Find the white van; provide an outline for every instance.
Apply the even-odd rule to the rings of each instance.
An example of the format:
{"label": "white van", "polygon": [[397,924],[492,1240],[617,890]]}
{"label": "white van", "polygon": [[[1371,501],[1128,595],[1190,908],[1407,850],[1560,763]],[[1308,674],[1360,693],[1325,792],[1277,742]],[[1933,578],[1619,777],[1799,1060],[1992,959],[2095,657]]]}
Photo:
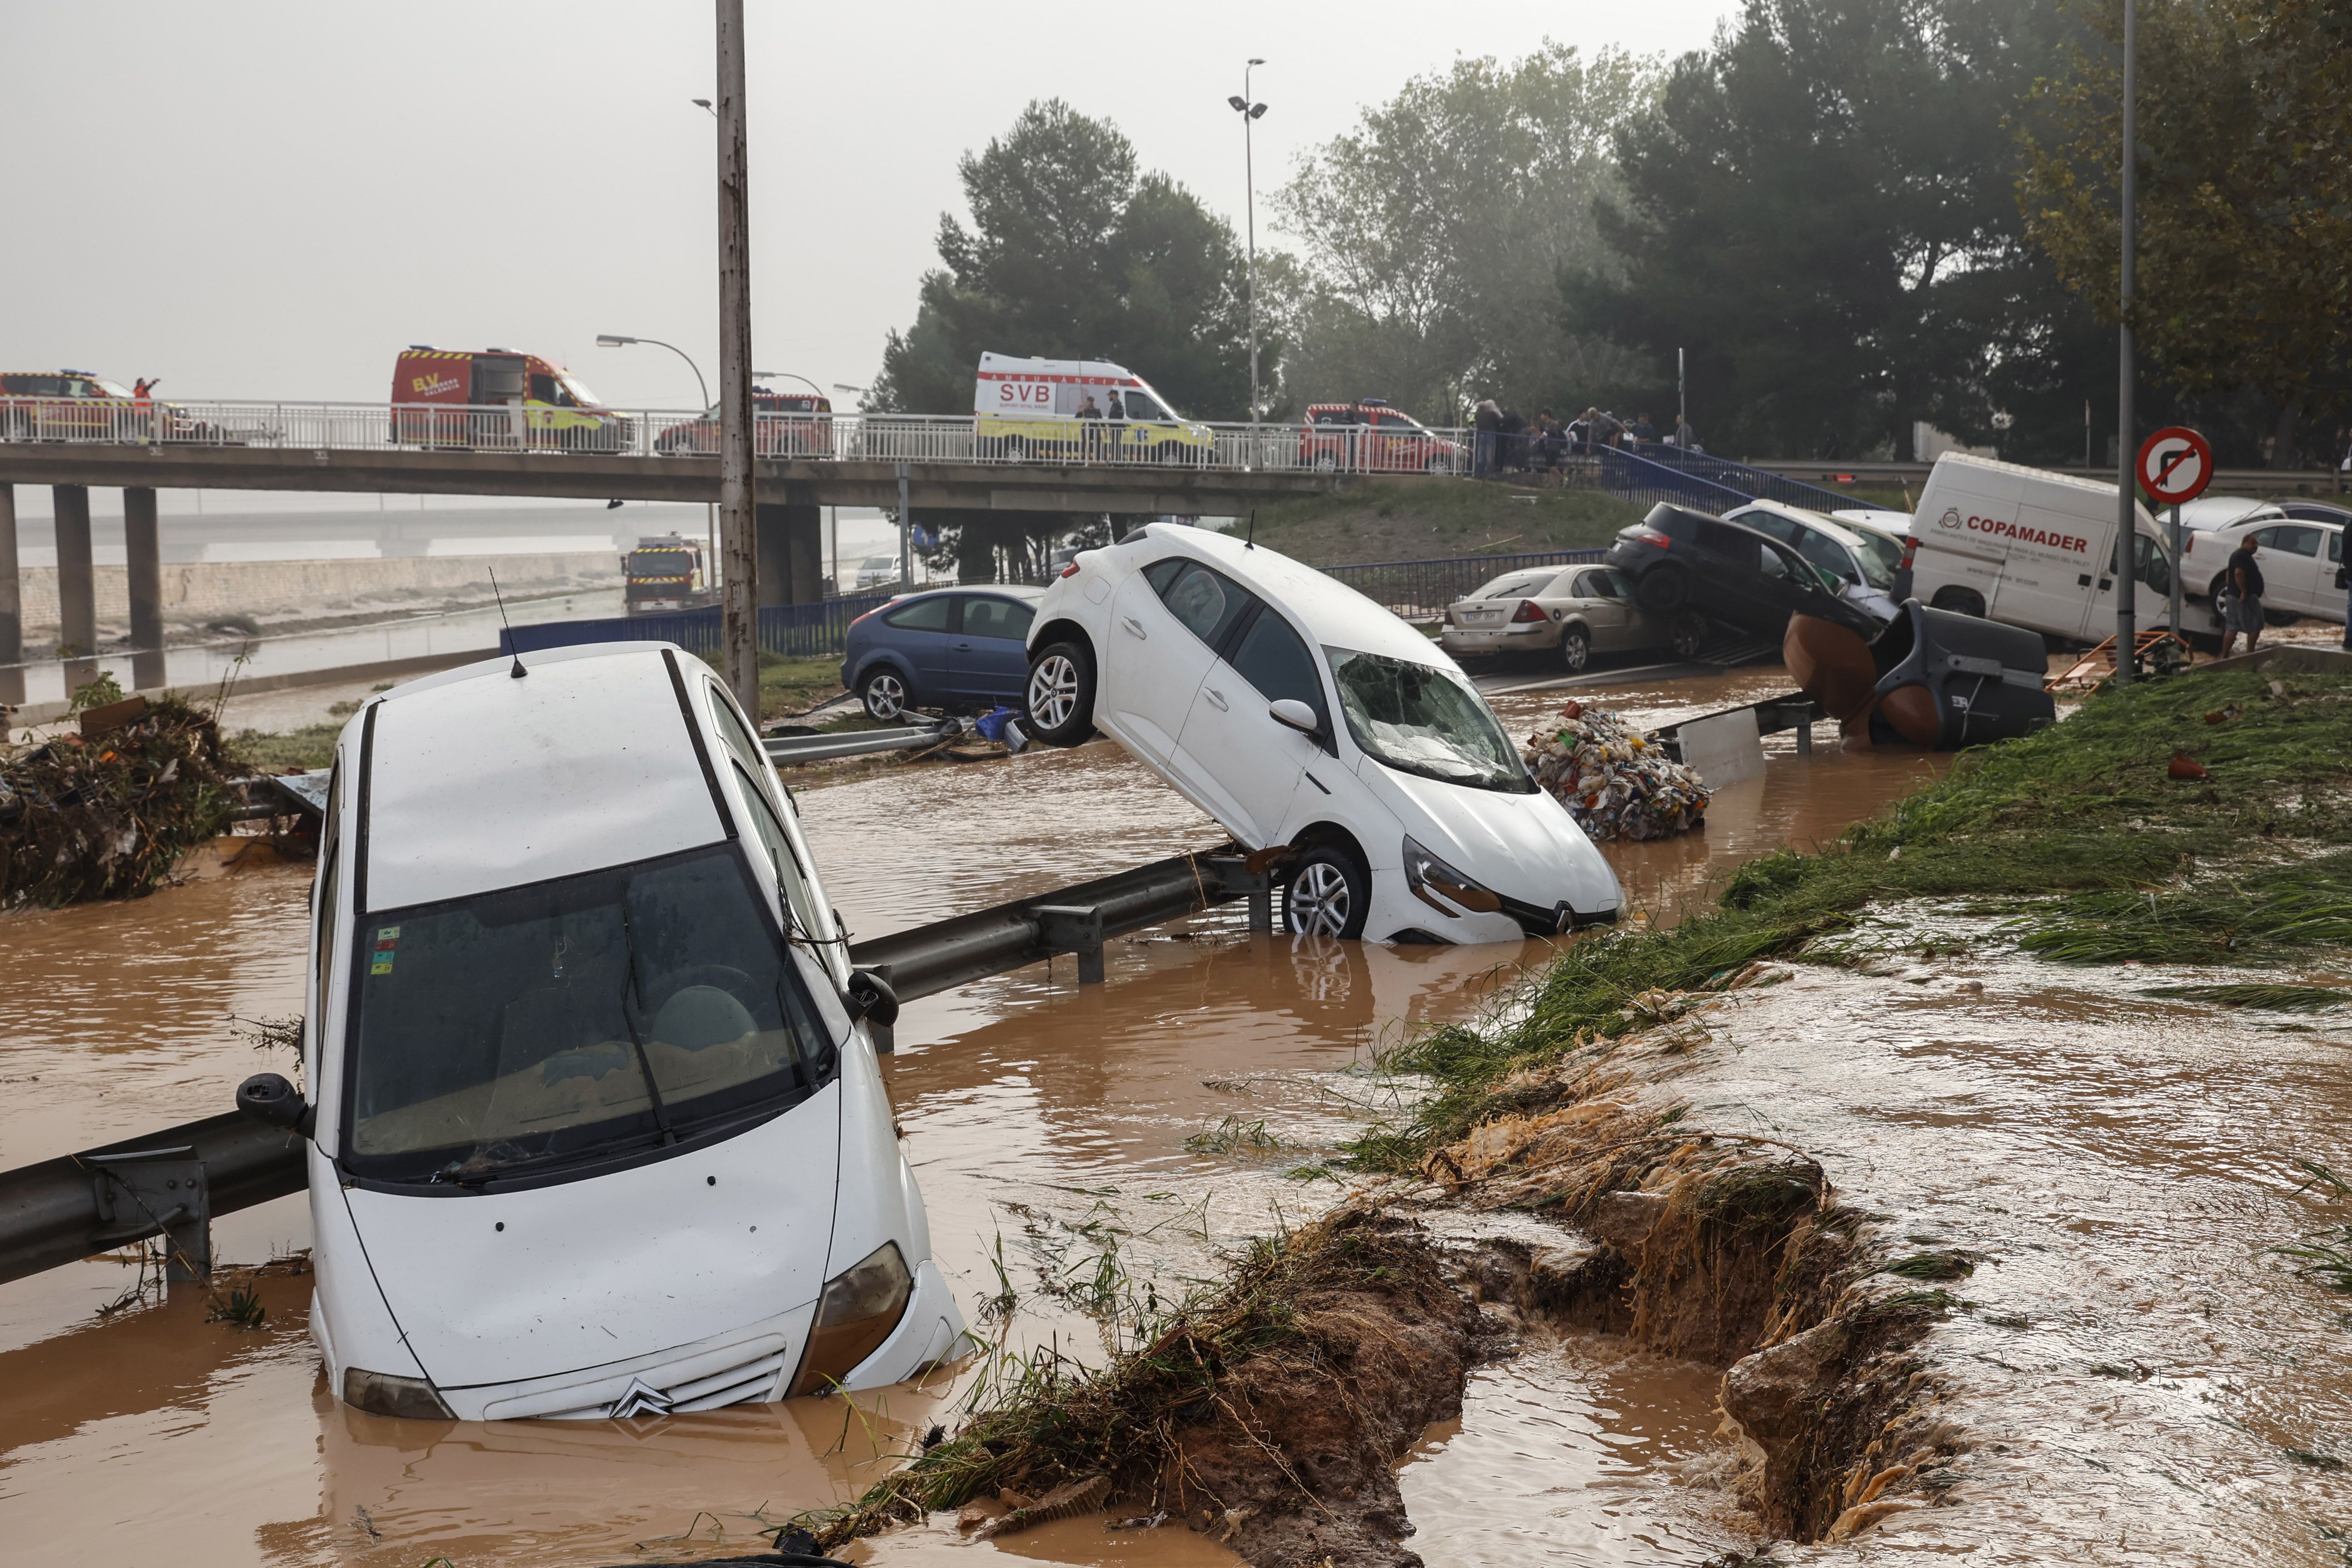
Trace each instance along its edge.
{"label": "white van", "polygon": [[[1913,595],[1930,607],[1979,616],[2060,637],[2095,642],[2112,637],[2116,623],[2115,542],[2118,520],[2115,486],[1956,452],[1939,456],[1923,491],[1908,540]],[[2162,533],[2147,507],[2135,503],[2136,536],[2133,555],[2138,626],[2145,630],[2168,626],[2171,564]]]}
{"label": "white van", "polygon": [[[1186,421],[1144,380],[1118,363],[1015,357],[983,352],[980,359],[975,389],[976,441],[980,454],[1019,461],[1033,455],[1051,458],[1202,462],[1213,455],[1213,434],[1206,426]],[[1099,417],[1081,416],[1089,398]]]}

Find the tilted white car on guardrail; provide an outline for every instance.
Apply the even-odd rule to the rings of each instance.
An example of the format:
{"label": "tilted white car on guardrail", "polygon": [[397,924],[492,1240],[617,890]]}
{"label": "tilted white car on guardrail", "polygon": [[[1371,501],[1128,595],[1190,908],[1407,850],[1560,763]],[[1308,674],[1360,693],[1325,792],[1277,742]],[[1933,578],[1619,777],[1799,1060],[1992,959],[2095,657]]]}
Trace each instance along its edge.
{"label": "tilted white car on guardrail", "polygon": [[1074,746],[1100,728],[1225,827],[1284,879],[1286,919],[1292,932],[1397,942],[1496,942],[1616,920],[1622,896],[1612,871],[1561,805],[1534,784],[1507,732],[1450,657],[1375,603],[1308,566],[1224,534],[1154,522],[1113,547],[1081,552],[1041,600],[1029,641],[1031,670],[1024,702],[1033,736]]}

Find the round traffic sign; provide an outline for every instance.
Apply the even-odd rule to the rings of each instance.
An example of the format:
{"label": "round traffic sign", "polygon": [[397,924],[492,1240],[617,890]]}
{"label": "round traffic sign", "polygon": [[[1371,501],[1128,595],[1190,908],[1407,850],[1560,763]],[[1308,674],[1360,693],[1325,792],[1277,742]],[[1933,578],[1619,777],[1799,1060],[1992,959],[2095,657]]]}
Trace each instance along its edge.
{"label": "round traffic sign", "polygon": [[2138,452],[2137,473],[2140,485],[2154,500],[2174,505],[2193,500],[2206,489],[2213,472],[2213,455],[2209,442],[2196,431],[2174,426],[2151,434]]}

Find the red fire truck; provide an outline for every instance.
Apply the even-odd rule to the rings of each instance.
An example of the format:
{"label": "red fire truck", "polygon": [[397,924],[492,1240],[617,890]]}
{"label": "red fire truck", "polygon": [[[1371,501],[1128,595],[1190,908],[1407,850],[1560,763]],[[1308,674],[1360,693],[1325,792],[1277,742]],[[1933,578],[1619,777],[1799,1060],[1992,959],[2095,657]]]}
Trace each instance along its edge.
{"label": "red fire truck", "polygon": [[603,404],[580,380],[553,361],[512,350],[450,351],[413,344],[396,357],[392,390],[392,438],[396,444],[444,447],[625,453],[634,449],[635,431],[632,423]]}
{"label": "red fire truck", "polygon": [[1465,467],[1461,444],[1437,435],[1380,399],[1366,399],[1351,404],[1332,403],[1309,405],[1300,437],[1300,466],[1325,472],[1404,471],[1454,473]]}
{"label": "red fire truck", "polygon": [[675,534],[643,539],[623,557],[625,615],[632,616],[678,612],[711,603],[715,600],[705,584],[702,543]]}

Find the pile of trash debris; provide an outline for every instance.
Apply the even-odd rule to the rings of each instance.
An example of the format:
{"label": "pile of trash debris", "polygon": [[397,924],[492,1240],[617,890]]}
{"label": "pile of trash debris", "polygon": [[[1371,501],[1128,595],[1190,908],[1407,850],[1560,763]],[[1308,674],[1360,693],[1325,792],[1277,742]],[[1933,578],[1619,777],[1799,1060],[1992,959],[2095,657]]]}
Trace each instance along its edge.
{"label": "pile of trash debris", "polygon": [[175,698],[133,698],[82,710],[78,732],[65,732],[14,756],[0,757],[0,908],[141,896],[165,880],[184,851],[226,829],[239,807],[213,716]]}
{"label": "pile of trash debris", "polygon": [[1538,782],[1568,807],[1570,815],[1593,840],[1664,838],[1702,826],[1710,793],[1694,770],[1669,759],[1663,748],[1607,710],[1589,710],[1573,700],[1561,708],[1559,727],[1552,733],[1529,735],[1522,753]]}

